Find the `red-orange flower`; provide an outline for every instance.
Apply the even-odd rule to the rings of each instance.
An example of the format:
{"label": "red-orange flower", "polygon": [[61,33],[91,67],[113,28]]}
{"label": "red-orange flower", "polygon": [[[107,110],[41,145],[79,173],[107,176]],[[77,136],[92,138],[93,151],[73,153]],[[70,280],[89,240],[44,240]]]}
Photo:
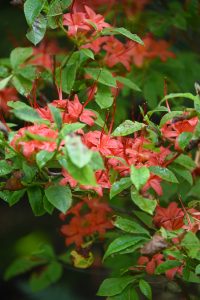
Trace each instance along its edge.
{"label": "red-orange flower", "polygon": [[1,90],[0,91],[0,109],[3,113],[7,114],[9,113],[9,109],[8,104],[7,106],[8,101],[14,101],[18,100],[17,93],[16,89],[12,87],[7,87],[9,88],[5,88]]}
{"label": "red-orange flower", "polygon": [[184,224],[183,219],[184,221],[184,213],[182,209],[180,208],[178,208],[178,206],[176,202],[171,202],[167,208],[161,207],[162,206],[157,206],[155,215],[153,220],[155,225],[156,226],[160,228],[161,227],[163,227],[168,230],[174,230],[182,228]]}

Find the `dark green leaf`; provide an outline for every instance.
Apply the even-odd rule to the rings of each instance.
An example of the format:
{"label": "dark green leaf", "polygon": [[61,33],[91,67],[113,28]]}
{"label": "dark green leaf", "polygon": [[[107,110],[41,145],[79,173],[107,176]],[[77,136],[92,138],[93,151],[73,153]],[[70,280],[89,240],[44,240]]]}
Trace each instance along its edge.
{"label": "dark green leaf", "polygon": [[137,191],[133,190],[132,190],[131,194],[131,198],[134,203],[142,210],[152,215],[156,207],[158,201],[150,199],[142,197]]}
{"label": "dark green leaf", "polygon": [[101,285],[97,293],[98,296],[114,296],[121,293],[128,285],[134,281],[134,277],[132,276],[123,276],[125,277],[117,278],[113,278],[105,279]]}
{"label": "dark green leaf", "polygon": [[146,298],[147,296],[147,299],[152,300],[152,292],[151,287],[148,282],[142,279],[140,279],[139,283],[139,287],[142,293]]}
{"label": "dark green leaf", "polygon": [[42,10],[46,1],[47,0],[26,0],[25,4],[24,5],[24,13],[28,24],[31,25],[32,25],[35,20],[38,16]]}
{"label": "dark green leaf", "polygon": [[150,172],[169,182],[176,183],[178,183],[178,181],[174,174],[173,173],[173,172],[166,168],[165,168],[158,166],[152,166],[150,167],[149,168]]}
{"label": "dark green leaf", "polygon": [[41,188],[37,186],[33,186],[28,188],[27,191],[29,202],[35,216],[40,216],[44,214],[45,212],[43,204],[43,197]]}
{"label": "dark green leaf", "polygon": [[[47,25],[47,21],[45,17],[43,15],[40,15],[34,20],[34,24],[33,22],[32,26],[26,35],[27,39],[35,45],[37,45],[43,38],[45,34]],[[29,0],[31,1],[33,0]]]}
{"label": "dark green leaf", "polygon": [[108,247],[104,255],[104,260],[108,257],[113,254],[115,254],[121,251],[131,247],[138,243],[139,242],[146,239],[144,237],[140,237],[131,235],[121,235],[121,236],[114,240]]}
{"label": "dark green leaf", "polygon": [[180,156],[176,158],[174,162],[177,164],[181,165],[182,166],[191,171],[196,167],[196,165],[192,158],[191,157],[187,155],[181,154]]}
{"label": "dark green leaf", "polygon": [[36,154],[36,162],[39,168],[42,169],[46,164],[46,163],[52,159],[54,155],[54,152],[50,152],[45,150],[42,150]]}
{"label": "dark green leaf", "polygon": [[11,173],[12,171],[12,167],[11,165],[7,163],[8,162],[4,160],[0,160],[0,176],[4,176]]}
{"label": "dark green leaf", "polygon": [[9,206],[13,206],[14,205],[20,201],[24,195],[26,191],[26,189],[22,189],[22,190],[12,192],[8,200]]}
{"label": "dark green leaf", "polygon": [[114,225],[118,228],[126,232],[136,234],[144,234],[149,236],[149,232],[137,223],[135,221],[125,218],[118,216],[117,215],[116,221],[115,219]]}
{"label": "dark green leaf", "polygon": [[118,181],[114,182],[111,188],[110,193],[110,199],[111,199],[115,196],[120,193],[124,190],[128,188],[132,185],[131,181],[129,177],[124,177],[126,178],[122,178]]}
{"label": "dark green leaf", "polygon": [[55,207],[59,210],[64,213],[71,207],[72,201],[72,196],[70,188],[68,186],[52,185],[53,186],[49,186],[45,191],[45,194],[47,198],[48,201]]}
{"label": "dark green leaf", "polygon": [[186,146],[188,146],[189,143],[192,138],[193,134],[190,132],[185,132],[181,133],[178,137],[178,144],[180,148],[184,150]]}
{"label": "dark green leaf", "polygon": [[45,195],[44,194],[43,201],[44,209],[51,215],[52,214],[54,210],[54,206],[50,203]]}
{"label": "dark green leaf", "polygon": [[38,291],[46,288],[51,284],[56,282],[60,279],[63,270],[61,264],[55,261],[53,261],[43,268],[43,270],[37,273],[32,274],[32,275],[30,279],[30,286],[33,291]]}
{"label": "dark green leaf", "polygon": [[168,260],[164,262],[157,266],[156,270],[155,271],[156,274],[159,274],[164,273],[169,270],[179,266],[182,264],[180,261],[174,260]]}

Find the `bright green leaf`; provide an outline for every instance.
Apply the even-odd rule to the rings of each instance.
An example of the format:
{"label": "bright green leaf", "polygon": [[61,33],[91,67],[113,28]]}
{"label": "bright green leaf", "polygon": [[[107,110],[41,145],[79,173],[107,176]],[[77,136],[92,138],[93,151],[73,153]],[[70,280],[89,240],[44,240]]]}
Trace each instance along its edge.
{"label": "bright green leaf", "polygon": [[130,177],[132,182],[138,191],[145,185],[148,180],[150,176],[150,172],[148,168],[144,166],[140,168],[135,168],[132,164],[131,169]]}
{"label": "bright green leaf", "polygon": [[145,127],[145,124],[137,122],[137,121],[134,122],[130,120],[126,120],[116,128],[112,134],[112,136],[125,136],[133,133],[139,131]]}
{"label": "bright green leaf", "polygon": [[114,296],[121,293],[128,285],[134,281],[134,277],[132,276],[123,276],[125,277],[117,278],[113,278],[105,279],[101,285],[97,293],[98,296]]}

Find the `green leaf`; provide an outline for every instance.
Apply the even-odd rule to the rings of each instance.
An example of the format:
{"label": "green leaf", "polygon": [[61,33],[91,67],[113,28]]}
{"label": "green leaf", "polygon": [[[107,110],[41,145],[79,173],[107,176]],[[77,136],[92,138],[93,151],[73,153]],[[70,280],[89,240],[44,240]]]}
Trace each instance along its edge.
{"label": "green leaf", "polygon": [[18,92],[22,95],[27,97],[30,93],[32,89],[32,82],[29,80],[20,75],[16,75],[18,76],[13,76],[12,79],[12,83]]}
{"label": "green leaf", "polygon": [[196,283],[200,284],[198,283],[200,283],[200,277],[195,274],[195,273],[191,271],[186,267],[183,269],[183,280],[187,282]]}
{"label": "green leaf", "polygon": [[55,207],[59,210],[64,213],[71,207],[72,201],[72,196],[70,188],[68,186],[52,185],[53,186],[49,186],[45,191],[45,194],[47,198],[48,201]]}
{"label": "green leaf", "polygon": [[118,228],[128,233],[139,234],[144,234],[149,236],[149,232],[137,223],[134,221],[126,218],[120,217],[122,216],[117,216],[116,220],[114,221],[114,225]]}
{"label": "green leaf", "polygon": [[181,154],[180,156],[176,158],[174,162],[177,164],[181,165],[182,166],[191,171],[196,167],[196,165],[192,158],[191,157],[187,155]]}
{"label": "green leaf", "polygon": [[8,200],[9,206],[13,206],[14,205],[20,201],[24,195],[26,191],[26,189],[22,189],[22,190],[12,192],[10,195],[9,199]]}
{"label": "green leaf", "polygon": [[[78,68],[80,65],[80,52],[76,51],[71,56],[67,56],[66,60],[68,60],[66,65],[62,70],[62,74],[61,78],[62,84],[62,90],[66,93],[70,93],[74,85]],[[63,65],[65,64],[65,60],[64,59]],[[57,70],[60,72],[60,69]],[[57,75],[60,76],[60,74]]]}
{"label": "green leaf", "polygon": [[111,28],[104,28],[101,33],[103,34],[101,35],[112,35],[119,34],[124,36],[142,45],[144,45],[143,41],[140,39],[138,35],[132,33],[128,30],[127,29],[122,27],[118,28],[114,28],[110,27]]}
{"label": "green leaf", "polygon": [[84,48],[79,51],[82,53],[87,57],[92,59],[93,61],[94,59],[94,54],[90,49]]}
{"label": "green leaf", "polygon": [[187,232],[183,239],[181,243],[181,246],[187,249],[187,253],[189,257],[194,258],[198,258],[200,254],[200,242],[197,236],[192,232]]}
{"label": "green leaf", "polygon": [[188,146],[189,143],[193,136],[193,133],[189,132],[185,132],[181,133],[178,137],[178,144],[180,148],[184,150],[186,146]]}
{"label": "green leaf", "polygon": [[13,68],[14,69],[15,69],[33,55],[33,49],[31,47],[27,48],[29,47],[23,48],[20,47],[16,48],[11,52],[10,57],[11,64]]}
{"label": "green leaf", "polygon": [[94,171],[101,170],[105,169],[104,162],[102,157],[100,153],[95,151],[95,152],[92,153],[92,155],[91,159],[89,163],[90,166]]}
{"label": "green leaf", "polygon": [[35,216],[40,216],[44,214],[45,212],[43,204],[43,197],[41,188],[37,186],[31,186],[33,187],[28,187],[27,192],[30,205]]}
{"label": "green leaf", "polygon": [[170,112],[164,115],[161,120],[159,125],[162,126],[168,121],[173,119],[173,118],[183,114],[183,112],[181,111],[174,111]]}
{"label": "green leaf", "polygon": [[24,12],[26,20],[29,25],[32,25],[35,20],[38,16],[42,10],[46,1],[47,0],[26,0],[25,4],[24,5]]}
{"label": "green leaf", "polygon": [[166,100],[178,98],[184,98],[189,99],[193,101],[197,101],[195,100],[198,99],[198,96],[194,96],[193,94],[189,93],[172,93],[170,94],[165,96],[160,102],[160,104],[166,101]]}
{"label": "green leaf", "polygon": [[37,167],[30,164],[27,163],[29,162],[23,161],[22,166],[23,174],[24,172],[23,178],[23,182],[30,183],[34,180],[35,177],[38,170],[38,168]]}
{"label": "green leaf", "polygon": [[142,197],[137,191],[133,190],[131,192],[131,198],[134,203],[142,210],[152,215],[156,207],[157,203],[157,201]]}
{"label": "green leaf", "polygon": [[103,84],[104,85],[111,87],[116,87],[116,80],[113,76],[111,72],[106,69],[101,69],[89,68],[85,68],[86,75],[87,74],[88,74],[96,81]]}
{"label": "green leaf", "polygon": [[76,136],[70,137],[72,136],[67,136],[65,139],[65,145],[69,156],[73,164],[79,168],[83,168],[85,166],[90,162],[93,152],[84,145],[81,140],[80,136]]}
{"label": "green leaf", "polygon": [[39,168],[42,169],[46,164],[46,163],[52,159],[54,155],[54,152],[50,152],[45,150],[42,150],[36,154],[36,162]]}
{"label": "green leaf", "polygon": [[63,14],[63,10],[67,9],[71,4],[72,2],[72,0],[55,0],[51,1],[49,8],[48,15],[49,16],[57,16]]}
{"label": "green leaf", "polygon": [[183,167],[181,167],[181,166],[174,163],[170,166],[170,168],[174,173],[178,175],[184,179],[191,185],[193,184],[193,178],[191,174],[191,171],[187,170]]}
{"label": "green leaf", "polygon": [[6,87],[13,75],[11,75],[1,80],[0,81],[0,90],[4,89]]}
{"label": "green leaf", "polygon": [[142,293],[147,299],[152,300],[152,292],[151,287],[148,282],[142,279],[140,279],[139,283],[139,287]]}
{"label": "green leaf", "polygon": [[4,275],[4,279],[7,280],[11,279],[11,278],[21,274],[25,273],[33,268],[42,264],[44,263],[40,260],[32,260],[29,258],[21,258],[19,259],[18,259],[12,263],[11,264],[6,270],[5,274]]}
{"label": "green leaf", "polygon": [[64,124],[60,132],[61,137],[64,138],[69,134],[85,127],[87,125],[79,122],[75,122],[77,123],[68,124]]}
{"label": "green leaf", "polygon": [[13,193],[7,190],[3,190],[5,191],[0,191],[0,199],[1,199],[6,202],[8,203],[9,199],[12,194]]}
{"label": "green leaf", "polygon": [[46,288],[50,285],[58,281],[60,278],[62,274],[63,268],[62,270],[62,265],[56,261],[53,261],[44,267],[42,271],[33,273],[30,279],[30,285],[31,289],[35,292]]}
{"label": "green leaf", "polygon": [[43,120],[40,116],[35,109],[25,104],[24,103],[23,108],[19,108],[15,109],[12,111],[15,116],[20,119],[25,121],[34,123],[38,121],[42,121]]}
{"label": "green leaf", "polygon": [[[29,30],[26,35],[27,39],[35,45],[37,45],[43,38],[45,34],[47,25],[47,21],[45,17],[43,15],[39,15],[34,21],[31,28]],[[29,0],[31,1],[33,0]]]}
{"label": "green leaf", "polygon": [[99,84],[98,87],[97,94],[96,92],[95,99],[96,103],[100,106],[101,109],[105,109],[110,107],[113,103],[113,97],[111,92],[110,87],[106,86],[102,84]]}
{"label": "green leaf", "polygon": [[118,81],[123,84],[127,87],[135,91],[141,92],[141,89],[132,81],[128,78],[119,76],[115,77],[117,81]]}
{"label": "green leaf", "polygon": [[11,165],[7,163],[8,162],[4,160],[0,160],[0,176],[4,176],[11,173],[12,171],[12,167]]}
{"label": "green leaf", "polygon": [[153,217],[148,214],[144,212],[135,210],[133,212],[136,217],[144,224],[149,228],[151,228],[152,229],[153,227],[152,220],[153,222],[152,218]]}
{"label": "green leaf", "polygon": [[50,203],[45,195],[44,194],[43,201],[44,209],[51,215],[52,214],[54,210],[54,206]]}
{"label": "green leaf", "polygon": [[131,169],[130,177],[132,182],[138,191],[146,184],[150,176],[150,172],[148,168],[144,166],[140,168],[135,168],[132,164]]}
{"label": "green leaf", "polygon": [[138,243],[139,242],[146,239],[143,237],[139,237],[131,235],[121,235],[121,236],[114,240],[108,247],[104,255],[103,260],[104,260],[108,257],[113,254],[115,254],[121,251],[131,247]]}
{"label": "green leaf", "polygon": [[68,159],[60,158],[59,161],[60,165],[67,170],[72,177],[79,183],[83,185],[97,186],[95,175],[91,166],[87,165],[85,167],[81,168],[79,168],[72,163],[70,159]]}
{"label": "green leaf", "polygon": [[131,181],[129,177],[124,177],[126,178],[122,178],[118,181],[114,182],[111,188],[110,193],[110,199],[111,199],[115,196],[120,193],[124,190],[128,188],[132,185]]}
{"label": "green leaf", "polygon": [[165,261],[166,262],[159,264],[161,265],[158,265],[155,271],[155,274],[159,274],[164,273],[169,270],[179,266],[182,264],[180,261],[174,260],[169,260]]}
{"label": "green leaf", "polygon": [[178,183],[178,181],[174,174],[173,173],[173,172],[166,168],[165,168],[158,166],[152,166],[150,167],[149,168],[150,172],[169,182],[176,183]]}
{"label": "green leaf", "polygon": [[49,104],[48,106],[50,110],[53,117],[54,121],[56,124],[58,129],[60,130],[62,127],[62,119],[61,114],[59,110],[59,109],[54,106]]}
{"label": "green leaf", "polygon": [[195,273],[196,275],[200,275],[200,264],[198,264],[195,269]]}
{"label": "green leaf", "polygon": [[117,127],[112,134],[112,136],[125,136],[133,133],[139,131],[145,127],[145,124],[137,122],[137,121],[134,122],[130,120],[126,120]]}
{"label": "green leaf", "polygon": [[118,278],[113,278],[105,279],[101,285],[97,293],[98,296],[114,296],[119,294],[131,283],[135,280],[133,276],[126,276]]}

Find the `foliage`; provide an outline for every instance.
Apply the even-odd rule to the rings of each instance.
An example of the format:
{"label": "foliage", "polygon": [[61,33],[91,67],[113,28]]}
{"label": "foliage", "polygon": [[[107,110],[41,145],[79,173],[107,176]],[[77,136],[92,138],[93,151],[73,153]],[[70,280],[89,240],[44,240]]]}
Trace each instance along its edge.
{"label": "foliage", "polygon": [[[0,198],[11,206],[26,198],[35,216],[60,212],[60,219],[65,223],[61,228],[69,255],[56,255],[50,245],[46,246],[24,258],[20,258],[10,265],[5,273],[5,280],[24,273],[30,272],[30,285],[33,290],[40,290],[60,279],[63,271],[63,265],[72,263],[75,267],[85,269],[96,263],[94,248],[99,242],[104,254],[101,260],[106,267],[112,258],[111,277],[104,280],[97,293],[109,300],[136,299],[142,295],[149,299],[154,299],[147,275],[164,275],[170,280],[178,278],[178,282],[200,283],[200,241],[198,235],[200,228],[199,170],[200,114],[200,87],[196,83],[193,91],[194,80],[199,72],[199,52],[194,49],[188,40],[188,30],[198,31],[198,1],[169,1],[170,3],[154,9],[153,1],[112,1],[104,19],[106,1],[86,1],[89,5],[83,5],[82,1],[58,0],[26,0],[23,6],[25,17],[29,28],[26,36],[30,42],[28,46],[23,45],[11,51],[9,58],[1,60],[0,85],[0,141],[1,145],[0,162]],[[128,253],[133,261],[127,266],[124,259]],[[116,27],[112,26],[114,7],[116,12]],[[123,267],[115,270],[114,265],[119,260]],[[174,40],[173,31],[179,33],[179,40]],[[65,48],[59,45],[59,38],[65,41]],[[186,45],[187,51],[182,51],[181,44]],[[130,30],[133,26],[139,35]],[[96,13],[93,9],[100,10],[102,14]]]}

